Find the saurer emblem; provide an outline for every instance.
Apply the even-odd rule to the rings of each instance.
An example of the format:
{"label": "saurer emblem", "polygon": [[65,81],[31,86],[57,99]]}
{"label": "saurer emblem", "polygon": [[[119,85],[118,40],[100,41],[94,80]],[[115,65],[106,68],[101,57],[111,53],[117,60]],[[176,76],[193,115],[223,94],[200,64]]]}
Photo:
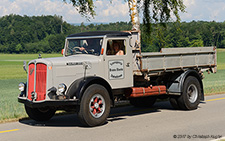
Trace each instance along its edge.
{"label": "saurer emblem", "polygon": [[31,76],[34,70],[34,68],[33,68],[31,69],[30,70],[29,76],[30,74]]}

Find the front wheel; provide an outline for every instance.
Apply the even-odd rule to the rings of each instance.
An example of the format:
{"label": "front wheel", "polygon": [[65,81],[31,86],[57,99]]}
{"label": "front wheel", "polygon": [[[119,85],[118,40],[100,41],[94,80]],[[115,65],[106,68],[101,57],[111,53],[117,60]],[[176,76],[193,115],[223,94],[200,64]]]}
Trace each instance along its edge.
{"label": "front wheel", "polygon": [[56,110],[48,108],[49,107],[39,108],[32,108],[25,105],[25,108],[26,112],[30,118],[36,121],[47,121],[51,119],[54,115],[56,111]]}
{"label": "front wheel", "polygon": [[93,84],[86,89],[83,96],[81,100],[80,107],[78,114],[78,116],[80,120],[84,125],[89,126],[96,126],[104,124],[106,121],[110,111],[110,99],[109,94],[106,88],[101,85],[95,84]]}

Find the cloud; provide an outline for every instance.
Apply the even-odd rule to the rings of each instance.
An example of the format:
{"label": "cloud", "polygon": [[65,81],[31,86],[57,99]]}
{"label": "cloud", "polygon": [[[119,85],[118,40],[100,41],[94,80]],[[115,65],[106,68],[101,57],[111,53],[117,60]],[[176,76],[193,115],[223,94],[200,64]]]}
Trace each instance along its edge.
{"label": "cloud", "polygon": [[182,21],[190,21],[194,20],[199,21],[197,20],[210,21],[214,21],[212,20],[219,22],[223,22],[225,19],[223,12],[224,14],[225,12],[225,1],[223,0],[184,0],[184,4],[186,5],[186,13],[180,13]]}
{"label": "cloud", "polygon": [[195,5],[195,0],[184,0],[184,5],[188,7]]}
{"label": "cloud", "polygon": [[[58,15],[63,16],[64,20],[70,23],[76,23],[87,22],[87,20],[78,13],[71,3],[64,3],[63,0],[1,0],[0,3],[0,16],[2,16],[12,14],[26,15],[30,16],[51,15]],[[92,18],[91,22],[108,22],[125,21],[129,21],[129,19],[128,6],[126,2],[119,0],[113,0],[112,3],[108,0],[97,0],[96,2],[95,0],[96,12],[97,16],[93,20]]]}
{"label": "cloud", "polygon": [[[0,0],[0,16],[12,14],[26,15],[30,16],[51,15],[58,15],[63,16],[64,20],[70,23],[76,23],[87,22],[87,20],[78,13],[71,3],[66,4],[61,0]],[[225,17],[223,13],[225,13],[225,0],[184,0],[184,4],[186,5],[186,13],[180,13],[181,19],[183,21],[202,20],[207,21],[211,21],[213,20],[221,22],[225,20]],[[109,22],[126,21],[126,22],[130,21],[128,5],[126,1],[122,0],[112,0],[110,3],[110,0],[93,0],[96,7],[96,12],[97,16],[93,19],[91,19],[91,22]],[[140,17],[142,17],[142,13],[140,13]]]}
{"label": "cloud", "polygon": [[112,0],[112,4],[109,0],[104,0],[100,1],[97,1],[95,4],[97,8],[96,7],[96,12],[97,14],[96,19],[102,19],[102,22],[106,22],[108,21],[112,22],[121,21],[129,21],[130,17],[129,16],[129,11],[128,4],[126,2],[119,0]]}
{"label": "cloud", "polygon": [[[3,16],[11,14],[15,14],[32,16],[49,15],[58,15],[63,16],[65,21],[70,22],[75,22],[75,21],[79,22],[80,20],[84,20],[75,9],[71,4],[66,4],[61,0],[54,0],[56,1],[50,0],[1,0],[0,3],[0,16]],[[78,19],[79,20],[74,20],[74,19]]]}

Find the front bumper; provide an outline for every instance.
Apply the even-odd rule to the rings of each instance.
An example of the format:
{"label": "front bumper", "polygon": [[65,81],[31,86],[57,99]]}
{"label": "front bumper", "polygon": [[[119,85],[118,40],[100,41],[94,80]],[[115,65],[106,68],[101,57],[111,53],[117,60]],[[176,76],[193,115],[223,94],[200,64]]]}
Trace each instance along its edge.
{"label": "front bumper", "polygon": [[77,99],[72,99],[56,100],[52,100],[36,101],[31,101],[29,100],[25,97],[18,97],[18,102],[23,103],[27,106],[33,108],[49,107],[47,106],[52,107],[57,107],[68,106],[79,105],[79,100]]}

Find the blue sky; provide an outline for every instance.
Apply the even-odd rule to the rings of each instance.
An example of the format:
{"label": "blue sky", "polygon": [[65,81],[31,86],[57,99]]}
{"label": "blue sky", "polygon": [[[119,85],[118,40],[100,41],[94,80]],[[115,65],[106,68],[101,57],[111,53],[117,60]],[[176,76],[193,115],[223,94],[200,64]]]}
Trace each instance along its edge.
{"label": "blue sky", "polygon": [[[54,15],[54,14],[62,16],[65,21],[69,23],[76,23],[87,22],[85,18],[81,17],[80,15],[71,4],[66,4],[62,2],[64,0],[0,0],[0,16],[12,14],[26,15],[30,16],[45,15]],[[213,21],[221,22],[225,21],[225,0],[184,0],[184,4],[186,5],[186,13],[180,13],[182,21],[190,21],[194,20]],[[110,3],[110,0],[95,0],[96,10],[97,16],[90,22],[112,22],[123,21],[128,22],[130,18],[129,19],[128,7],[127,3],[124,2],[124,0],[112,0],[112,3]]]}

